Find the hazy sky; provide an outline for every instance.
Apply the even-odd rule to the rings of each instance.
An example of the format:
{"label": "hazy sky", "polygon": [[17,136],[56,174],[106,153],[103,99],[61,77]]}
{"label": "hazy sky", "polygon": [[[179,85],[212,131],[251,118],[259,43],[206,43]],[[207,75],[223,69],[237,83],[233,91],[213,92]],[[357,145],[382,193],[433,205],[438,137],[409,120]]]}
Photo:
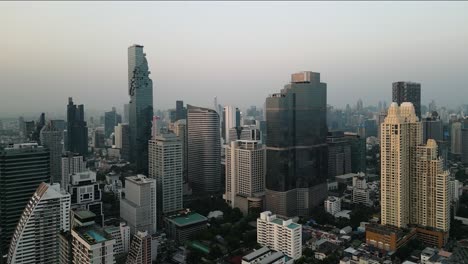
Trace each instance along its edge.
{"label": "hazy sky", "polygon": [[120,108],[128,102],[127,83],[127,47],[135,43],[144,44],[154,85],[155,109],[174,107],[176,99],[183,99],[186,103],[211,107],[215,95],[220,103],[241,106],[262,105],[269,94],[277,92],[289,81],[291,72],[307,70],[320,72],[322,80],[328,84],[328,104],[340,106],[354,104],[361,97],[365,103],[375,104],[380,100],[391,101],[391,82],[402,80],[421,82],[423,105],[434,98],[439,105],[468,103],[468,2],[191,2],[0,2],[0,116],[19,113],[64,111],[68,96],[73,96],[75,103],[83,103],[87,109],[109,109],[113,106]]}

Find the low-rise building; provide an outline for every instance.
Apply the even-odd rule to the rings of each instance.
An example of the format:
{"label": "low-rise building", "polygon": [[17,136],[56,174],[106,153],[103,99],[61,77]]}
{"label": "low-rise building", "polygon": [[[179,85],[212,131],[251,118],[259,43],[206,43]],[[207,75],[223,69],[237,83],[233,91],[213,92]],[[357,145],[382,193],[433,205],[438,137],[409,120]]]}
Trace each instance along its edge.
{"label": "low-rise building", "polygon": [[176,213],[165,217],[164,221],[165,221],[166,228],[169,237],[176,241],[177,243],[181,244],[190,239],[198,232],[207,228],[207,224],[208,220],[206,217],[194,212],[188,210],[181,213]]}
{"label": "low-rise building", "polygon": [[333,215],[334,215],[338,212],[341,211],[341,199],[338,197],[333,196],[329,196],[324,202],[324,205],[325,211]]}
{"label": "low-rise building", "polygon": [[274,250],[279,251],[296,260],[300,258],[302,254],[302,225],[293,223],[291,219],[287,220],[283,220],[278,218],[269,211],[265,211],[260,214],[260,216],[257,220],[257,241],[260,245],[269,247]]}
{"label": "low-rise building", "polygon": [[249,254],[242,257],[242,264],[291,264],[295,261],[293,259],[280,252],[275,251],[271,250],[267,247],[263,247],[250,253]]}

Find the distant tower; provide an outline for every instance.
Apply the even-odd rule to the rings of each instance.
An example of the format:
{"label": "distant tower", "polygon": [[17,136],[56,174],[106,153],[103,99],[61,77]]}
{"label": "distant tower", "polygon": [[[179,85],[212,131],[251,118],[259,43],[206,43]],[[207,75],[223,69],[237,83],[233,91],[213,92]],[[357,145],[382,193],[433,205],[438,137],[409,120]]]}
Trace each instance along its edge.
{"label": "distant tower", "polygon": [[145,173],[146,174],[148,170],[148,142],[151,138],[151,132],[153,112],[153,85],[152,81],[149,77],[150,72],[148,66],[146,55],[143,51],[143,46],[139,45],[134,45],[128,48],[128,83],[130,99],[130,114],[129,118],[130,134],[130,145],[131,149],[130,156],[130,161],[135,162],[137,172]]}
{"label": "distant tower", "polygon": [[70,207],[70,194],[60,189],[60,184],[49,185],[45,183],[41,183],[25,208],[14,233],[11,241],[7,259],[7,264],[38,263],[59,263],[59,242],[58,235],[63,231],[70,231],[70,225],[69,213]]}
{"label": "distant tower", "polygon": [[215,193],[221,191],[221,164],[220,158],[221,154],[220,135],[219,131],[220,125],[219,116],[215,110],[188,105],[187,123],[188,139],[187,137],[188,146],[188,176],[193,192],[198,194],[207,193]]}
{"label": "distant tower", "polygon": [[174,131],[177,136],[179,139],[182,145],[182,153],[183,161],[182,159],[183,167],[183,178],[184,182],[188,181],[187,176],[187,128],[187,124],[186,119],[180,119],[175,122],[175,127]]}
{"label": "distant tower", "polygon": [[88,151],[88,131],[87,124],[84,118],[84,105],[75,105],[71,97],[70,96],[67,108],[67,150],[73,152],[78,153],[81,155],[86,156]]}
{"label": "distant tower", "polygon": [[130,132],[129,125],[125,123],[119,123],[115,128],[115,147],[120,150],[120,153],[121,159],[128,161],[130,157],[129,158],[130,152]]}
{"label": "distant tower", "polygon": [[462,126],[461,122],[453,122],[451,126],[451,153],[457,155],[458,155],[462,154]]}
{"label": "distant tower", "polygon": [[109,112],[105,112],[104,119],[104,133],[106,138],[109,138],[110,136],[114,131],[114,127],[119,123],[119,118],[121,122],[121,116],[116,113],[116,110],[114,106],[112,109],[113,110]]}
{"label": "distant tower", "polygon": [[225,106],[223,110],[223,118],[222,125],[223,123],[222,131],[222,135],[224,140],[224,144],[225,144],[229,145],[231,141],[233,141],[237,140],[237,136],[236,138],[231,138],[230,131],[232,129],[236,129],[234,130],[240,129],[241,124],[240,123],[240,111],[238,108],[231,106]]}
{"label": "distant tower", "polygon": [[63,137],[63,133],[54,126],[53,126],[52,122],[50,122],[42,128],[40,134],[40,138],[41,144],[49,149],[50,155],[50,167],[51,183],[61,183],[61,159],[63,147],[62,143]]}
{"label": "distant tower", "polygon": [[413,105],[417,116],[421,121],[421,84],[412,82],[394,82],[392,86],[392,101],[400,105],[404,102],[411,102]]}

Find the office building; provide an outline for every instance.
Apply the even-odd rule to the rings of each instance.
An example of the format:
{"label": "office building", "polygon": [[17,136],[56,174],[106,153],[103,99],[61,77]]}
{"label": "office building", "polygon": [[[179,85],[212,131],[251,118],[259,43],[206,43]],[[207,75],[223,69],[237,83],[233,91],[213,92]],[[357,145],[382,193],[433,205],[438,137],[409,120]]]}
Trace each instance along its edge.
{"label": "office building", "polygon": [[70,175],[70,181],[67,187],[68,192],[71,194],[71,207],[73,210],[80,209],[84,210],[88,210],[92,212],[96,215],[96,223],[104,227],[104,217],[102,205],[102,192],[96,179],[96,173],[92,171],[83,171],[85,172],[80,172]]}
{"label": "office building", "polygon": [[157,226],[156,191],[156,180],[147,177],[143,175],[136,175],[136,176],[125,177],[125,196],[120,201],[120,215],[123,220],[125,220],[130,227],[131,234],[135,234],[139,231],[147,231],[151,234],[156,233]]}
{"label": "office building", "polygon": [[449,172],[443,170],[442,160],[438,156],[437,152],[438,148],[435,140],[429,139],[426,146],[417,146],[416,161],[417,173],[412,182],[411,191],[411,202],[410,219],[411,223],[423,227],[433,228],[444,232],[448,232],[450,224],[450,203],[449,180]]}
{"label": "office building", "polygon": [[193,239],[194,235],[207,228],[208,219],[206,217],[194,212],[189,211],[191,210],[187,210],[184,212],[178,212],[171,215],[166,216],[164,219],[166,230],[169,238],[175,240],[177,244],[182,244],[188,240]]}
{"label": "office building", "polygon": [[146,55],[143,51],[143,46],[139,45],[134,45],[128,48],[128,85],[130,98],[129,107],[130,145],[131,149],[130,154],[130,161],[135,163],[137,172],[146,174],[148,170],[148,142],[151,138],[151,123],[153,115],[153,85],[152,81],[149,77],[150,72],[148,66]]}
{"label": "office building", "polygon": [[115,106],[114,108],[113,106],[112,111],[106,112],[105,111],[104,118],[104,132],[105,138],[109,138],[114,131],[114,127],[119,123],[121,123],[122,119],[122,117],[118,114],[117,114]]}
{"label": "office building", "polygon": [[341,199],[338,197],[333,196],[329,196],[324,202],[324,207],[326,212],[333,215],[341,211]]}
{"label": "office building", "polygon": [[240,111],[238,108],[231,106],[225,106],[223,110],[222,131],[223,140],[224,144],[225,144],[229,145],[231,141],[238,139],[237,137],[233,138],[231,136],[233,135],[230,132],[231,129],[235,129],[240,127],[241,126],[240,119]]}
{"label": "office building", "polygon": [[437,112],[432,112],[430,117],[424,118],[422,119],[423,133],[423,142],[427,142],[428,139],[433,139],[437,141],[435,142],[439,142],[444,140],[443,131],[443,124],[438,115]]}
{"label": "office building", "polygon": [[261,245],[283,253],[289,257],[298,260],[302,255],[302,225],[293,223],[291,219],[287,220],[282,220],[278,218],[269,211],[266,211],[261,213],[259,218],[257,220],[257,242]]}
{"label": "office building", "polygon": [[267,151],[266,200],[266,209],[283,216],[309,215],[312,208],[322,203],[327,195],[327,186],[326,182],[328,168],[326,111],[327,91],[327,84],[320,81],[320,73],[308,72],[292,74],[292,82],[284,87],[280,93],[274,94],[267,98],[265,106],[267,133],[266,145]]}
{"label": "office building", "polygon": [[53,120],[50,120],[50,123],[51,121],[53,127],[54,127],[58,130],[63,133],[67,128],[67,124],[65,120],[57,119]]}
{"label": "office building", "polygon": [[25,143],[21,144],[16,144],[11,147],[0,150],[0,231],[0,249],[2,256],[7,254],[11,238],[23,211],[39,185],[43,182],[50,182],[50,167],[49,163],[50,157],[49,151],[36,143]]}
{"label": "office building", "polygon": [[176,107],[175,114],[176,112],[175,121],[177,121],[182,119],[186,119],[187,115],[187,110],[184,106],[184,105],[183,101],[179,100],[177,100],[176,103]]}
{"label": "office building", "polygon": [[67,108],[67,143],[66,150],[71,152],[78,153],[81,155],[86,156],[88,152],[88,131],[87,124],[84,117],[84,105],[75,105],[71,97],[69,97]]}
{"label": "office building", "polygon": [[105,139],[104,128],[102,127],[96,127],[92,132],[92,137],[91,146],[94,148],[104,148],[105,146]]}
{"label": "office building", "polygon": [[149,177],[156,180],[157,190],[157,207],[158,215],[162,220],[162,215],[179,210],[183,208],[183,161],[182,144],[178,137],[172,133],[162,133],[149,141]]}
{"label": "office building", "polygon": [[242,140],[232,141],[230,145],[226,147],[226,184],[224,197],[227,203],[232,207],[237,207],[246,215],[250,212],[261,212],[263,205],[263,199],[265,191],[266,157],[266,148],[257,141]]}
{"label": "office building", "polygon": [[215,110],[187,105],[187,139],[188,179],[194,194],[202,194],[215,193],[221,191],[221,153],[220,134],[219,130],[220,124],[219,116]]}
{"label": "office building", "polygon": [[392,85],[392,102],[396,103],[400,106],[404,102],[409,102],[413,104],[415,111],[417,117],[421,120],[421,84],[413,82],[394,82]]}
{"label": "office building", "polygon": [[92,212],[84,210],[78,210],[73,213],[74,221],[74,225],[71,232],[72,240],[72,264],[94,263],[107,264],[114,264],[115,262],[114,250],[115,240],[100,227],[95,224],[94,220],[96,217]]}
{"label": "office building", "polygon": [[63,148],[62,144],[63,136],[62,132],[53,126],[54,125],[50,122],[42,128],[40,134],[40,140],[42,145],[49,149],[50,157],[50,175],[52,183],[61,183],[61,159]]}
{"label": "office building", "polygon": [[352,171],[352,149],[351,142],[345,137],[343,132],[336,131],[328,134],[330,135],[327,137],[328,153],[328,177],[333,180],[335,176],[351,173]]}
{"label": "office building", "polygon": [[70,181],[70,176],[75,173],[84,172],[86,169],[86,163],[83,156],[80,155],[76,153],[67,152],[62,156],[61,161],[61,186],[65,189],[67,189]]}
{"label": "office building", "polygon": [[130,157],[130,129],[128,124],[119,123],[115,128],[115,148],[119,149],[120,153],[121,159],[129,161]]}
{"label": "office building", "polygon": [[59,263],[59,242],[58,237],[61,231],[69,231],[70,227],[69,210],[70,212],[70,195],[60,188],[60,184],[50,185],[46,183],[41,183],[25,208],[11,240],[10,246],[7,259],[7,263],[11,264],[42,263]]}
{"label": "office building", "polygon": [[130,109],[130,104],[124,104],[123,109],[123,114],[122,123],[127,123],[127,124],[129,123]]}
{"label": "office building", "polygon": [[451,125],[451,132],[450,136],[451,142],[451,153],[455,155],[461,155],[462,153],[462,126],[461,122],[453,122]]}
{"label": "office building", "polygon": [[387,116],[381,126],[381,202],[381,221],[383,225],[392,225],[398,227],[405,227],[409,224],[410,220],[409,216],[410,212],[410,191],[409,187],[416,172],[416,157],[415,152],[417,146],[422,144],[422,128],[411,103],[402,103],[400,108],[397,103],[392,103],[389,108]]}
{"label": "office building", "polygon": [[127,259],[126,264],[152,264],[152,241],[151,236],[148,232],[144,231],[145,232],[138,231],[133,237],[131,245]]}
{"label": "office building", "polygon": [[365,138],[372,137],[376,137],[378,133],[377,125],[377,121],[373,119],[368,119],[364,121],[364,126]]}
{"label": "office building", "polygon": [[188,166],[187,141],[187,124],[186,119],[180,119],[175,122],[174,129],[174,133],[176,134],[180,141],[182,146],[182,152],[183,174],[183,178],[184,182],[188,181],[187,176],[188,171],[187,170]]}

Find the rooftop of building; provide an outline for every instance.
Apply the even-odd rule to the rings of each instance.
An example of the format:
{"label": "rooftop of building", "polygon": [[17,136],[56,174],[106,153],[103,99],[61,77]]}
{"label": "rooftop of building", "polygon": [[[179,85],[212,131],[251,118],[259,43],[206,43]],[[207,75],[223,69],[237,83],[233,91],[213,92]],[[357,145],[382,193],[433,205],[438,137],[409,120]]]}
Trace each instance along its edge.
{"label": "rooftop of building", "polygon": [[198,223],[206,222],[209,219],[204,216],[194,212],[188,212],[186,213],[180,213],[165,217],[168,219],[168,220],[180,227]]}
{"label": "rooftop of building", "polygon": [[84,219],[94,219],[96,216],[97,215],[92,212],[87,210],[77,210],[73,211],[75,218]]}
{"label": "rooftop of building", "polygon": [[91,225],[93,226],[79,227],[72,230],[75,232],[83,239],[89,244],[91,245],[104,242],[112,239],[112,237],[103,230],[103,229],[96,225]]}
{"label": "rooftop of building", "polygon": [[154,182],[154,179],[153,179],[141,174],[138,174],[138,175],[126,177],[126,181],[128,181],[132,182],[136,184],[145,184]]}
{"label": "rooftop of building", "polygon": [[265,246],[248,254],[241,258],[244,260],[249,262],[262,256],[270,252],[271,250],[267,247]]}
{"label": "rooftop of building", "polygon": [[[291,223],[286,226],[286,227],[290,229],[295,229],[299,227],[300,227],[300,225],[295,223]],[[275,224],[282,225],[284,221],[281,219],[277,218],[271,221],[271,222]]]}

